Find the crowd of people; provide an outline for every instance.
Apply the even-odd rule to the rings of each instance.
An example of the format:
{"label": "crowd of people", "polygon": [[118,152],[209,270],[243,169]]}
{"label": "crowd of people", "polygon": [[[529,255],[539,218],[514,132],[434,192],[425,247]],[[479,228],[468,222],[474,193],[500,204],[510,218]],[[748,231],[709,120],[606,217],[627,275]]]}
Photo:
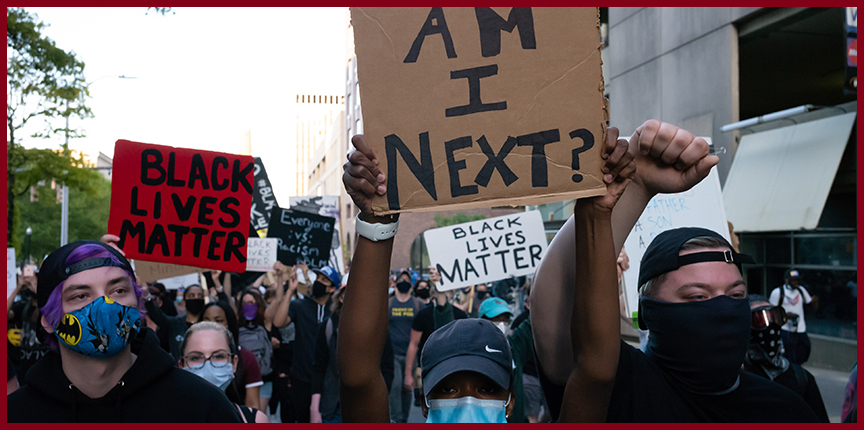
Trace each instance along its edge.
{"label": "crowd of people", "polygon": [[[175,292],[158,283],[140,283],[114,235],[67,244],[49,255],[38,270],[19,276],[18,287],[7,300],[7,422],[259,422],[406,422],[415,404],[428,422],[828,422],[828,415],[814,376],[802,367],[810,352],[802,306],[812,300],[796,270],[787,271],[783,284],[766,297],[748,294],[741,267],[753,259],[736,251],[719,233],[697,227],[668,230],[655,237],[645,252],[639,267],[639,325],[646,335],[640,348],[620,339],[619,276],[629,263],[621,250],[623,241],[650,198],[657,193],[685,191],[705,177],[718,160],[705,141],[673,125],[649,120],[627,142],[611,127],[602,148],[605,195],[577,200],[573,215],[555,236],[533,278],[511,278],[443,292],[434,267],[425,276],[410,268],[391,275],[392,238],[359,236],[346,283],[336,268],[274,265],[272,272],[250,277],[216,271],[202,274],[204,281]],[[370,198],[386,193],[387,180],[363,136],[355,136],[342,181],[360,212],[357,223],[393,225],[399,215],[379,216],[370,211]],[[857,422],[854,370],[842,419]]]}

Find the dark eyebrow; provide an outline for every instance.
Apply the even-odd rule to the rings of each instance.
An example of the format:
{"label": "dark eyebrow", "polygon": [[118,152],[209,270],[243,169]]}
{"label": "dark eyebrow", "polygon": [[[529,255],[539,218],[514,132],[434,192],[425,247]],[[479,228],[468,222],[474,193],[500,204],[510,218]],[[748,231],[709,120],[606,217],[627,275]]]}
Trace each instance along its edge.
{"label": "dark eyebrow", "polygon": [[108,285],[111,286],[118,284],[124,281],[128,281],[130,277],[126,276],[120,276],[122,277],[115,278],[108,282]]}
{"label": "dark eyebrow", "polygon": [[[683,285],[676,290],[681,291],[687,288],[693,287],[694,288],[708,289],[711,285],[709,284],[697,282],[689,283]],[[731,287],[735,287],[739,285],[746,285],[743,279],[742,280],[738,280],[729,286]]]}
{"label": "dark eyebrow", "polygon": [[93,288],[88,284],[76,284],[65,287],[64,288],[63,294],[70,292],[79,290],[83,290]]}

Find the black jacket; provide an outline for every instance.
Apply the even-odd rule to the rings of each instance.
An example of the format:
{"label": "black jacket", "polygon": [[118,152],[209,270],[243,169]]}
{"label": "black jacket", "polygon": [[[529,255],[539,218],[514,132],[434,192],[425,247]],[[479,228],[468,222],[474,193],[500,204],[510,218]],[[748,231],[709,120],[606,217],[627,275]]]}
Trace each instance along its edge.
{"label": "black jacket", "polygon": [[91,399],[72,386],[62,369],[61,358],[58,353],[50,352],[27,372],[25,385],[7,397],[7,422],[241,422],[238,410],[219,389],[198,376],[175,366],[173,358],[160,347],[158,339],[152,330],[145,329],[132,341],[132,352],[137,355],[137,359],[115,388],[99,399]]}

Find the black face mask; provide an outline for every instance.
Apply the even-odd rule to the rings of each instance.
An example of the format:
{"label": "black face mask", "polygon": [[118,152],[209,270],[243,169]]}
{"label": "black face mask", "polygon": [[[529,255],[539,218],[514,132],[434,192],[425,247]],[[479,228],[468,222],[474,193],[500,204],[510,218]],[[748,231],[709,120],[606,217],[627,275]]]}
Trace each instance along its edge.
{"label": "black face mask", "polygon": [[186,310],[190,313],[194,315],[199,315],[204,307],[204,299],[186,299]]}
{"label": "black face mask", "polygon": [[314,281],[312,289],[312,293],[313,297],[318,298],[322,297],[327,295],[327,286],[319,281]]}
{"label": "black face mask", "polygon": [[31,290],[28,288],[22,288],[20,291],[20,295],[26,299],[32,299],[36,298],[36,294]]}
{"label": "black face mask", "polygon": [[478,291],[477,290],[476,295],[477,300],[481,300],[481,301],[487,297],[488,292],[486,291]]}
{"label": "black face mask", "polygon": [[396,285],[397,290],[401,293],[404,294],[409,292],[412,286],[410,283],[402,281],[403,282],[398,282]]}
{"label": "black face mask", "polygon": [[415,290],[415,294],[417,298],[424,299],[424,300],[429,298],[430,297],[430,293],[429,288],[420,288]]}
{"label": "black face mask", "polygon": [[750,327],[750,310],[748,300],[736,299],[724,295],[700,302],[675,303],[663,302],[644,297],[640,301],[642,319],[650,332],[645,354],[657,363],[686,389],[693,392],[719,394],[731,391],[737,387],[739,374],[747,352]]}
{"label": "black face mask", "polygon": [[757,362],[762,365],[780,368],[784,368],[784,360],[782,355],[783,349],[781,338],[781,326],[775,323],[771,323],[768,327],[762,330],[751,330],[750,343],[750,348],[748,349],[747,358],[752,362]]}

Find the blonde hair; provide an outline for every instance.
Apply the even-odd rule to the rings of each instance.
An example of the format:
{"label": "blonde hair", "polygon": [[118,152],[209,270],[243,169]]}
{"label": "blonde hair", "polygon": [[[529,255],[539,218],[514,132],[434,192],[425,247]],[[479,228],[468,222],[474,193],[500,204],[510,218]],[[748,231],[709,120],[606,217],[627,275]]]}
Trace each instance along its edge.
{"label": "blonde hair", "polygon": [[186,332],[183,341],[182,341],[180,350],[181,354],[185,354],[186,348],[188,341],[192,335],[197,332],[209,330],[221,332],[224,336],[229,347],[229,351],[233,354],[237,355],[237,351],[233,336],[229,330],[224,326],[218,323],[210,321],[204,321],[193,324]]}

